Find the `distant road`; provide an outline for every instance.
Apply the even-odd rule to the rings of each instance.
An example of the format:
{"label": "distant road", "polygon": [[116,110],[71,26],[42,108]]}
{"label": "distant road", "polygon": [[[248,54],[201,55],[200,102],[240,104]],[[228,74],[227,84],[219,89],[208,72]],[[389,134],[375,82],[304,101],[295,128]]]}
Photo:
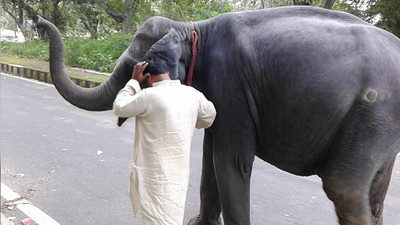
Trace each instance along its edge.
{"label": "distant road", "polygon": [[[0,75],[1,88],[0,114],[1,182],[27,199],[34,205],[62,225],[116,225],[140,224],[133,221],[131,208],[128,195],[128,175],[133,143],[134,129],[133,118],[121,128],[116,127],[116,118],[112,112],[89,112],[76,108],[61,98],[53,86],[18,78]],[[251,188],[251,219],[253,225],[332,225],[337,224],[333,206],[322,190],[320,179],[315,176],[304,178],[291,175],[257,159],[254,164]],[[202,151],[202,130],[196,130],[193,141],[191,159],[191,177],[186,209],[185,223],[199,211],[199,193]],[[390,187],[385,203],[385,225],[399,225],[400,217],[400,157],[398,157],[395,166]],[[1,209],[8,217],[16,216],[18,221],[25,216],[20,212]],[[2,206],[5,201],[2,197]]]}
{"label": "distant road", "polygon": [[0,31],[1,41],[21,42],[23,42],[25,41],[24,37],[22,33],[18,31],[17,32],[10,30],[5,29],[1,29]]}

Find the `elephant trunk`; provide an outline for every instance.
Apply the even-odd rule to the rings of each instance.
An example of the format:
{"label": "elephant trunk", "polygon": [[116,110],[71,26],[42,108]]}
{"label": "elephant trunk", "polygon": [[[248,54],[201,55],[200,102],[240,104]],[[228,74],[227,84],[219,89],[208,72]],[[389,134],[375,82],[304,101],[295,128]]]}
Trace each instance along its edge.
{"label": "elephant trunk", "polygon": [[37,28],[43,28],[48,33],[50,40],[50,54],[49,58],[50,66],[50,74],[54,84],[59,93],[69,102],[73,105],[86,110],[93,111],[103,111],[112,109],[113,102],[118,92],[127,82],[130,78],[132,67],[125,65],[124,58],[125,52],[120,58],[111,76],[107,80],[106,82],[94,88],[83,88],[73,83],[65,71],[64,48],[60,32],[53,24],[39,16],[37,24]]}

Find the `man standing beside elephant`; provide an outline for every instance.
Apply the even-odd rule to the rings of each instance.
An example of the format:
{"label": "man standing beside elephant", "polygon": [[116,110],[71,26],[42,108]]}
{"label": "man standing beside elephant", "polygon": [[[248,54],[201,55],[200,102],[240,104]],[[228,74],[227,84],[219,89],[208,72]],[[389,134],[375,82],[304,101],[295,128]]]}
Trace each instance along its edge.
{"label": "man standing beside elephant", "polygon": [[[119,117],[136,117],[134,149],[130,179],[130,196],[135,216],[138,211],[145,224],[161,224],[170,225],[183,223],[184,209],[189,179],[190,159],[190,149],[194,128],[207,128],[211,126],[216,116],[216,112],[213,104],[205,98],[203,94],[191,87],[181,85],[179,80],[170,80],[167,64],[161,60],[156,61],[151,60],[147,62],[141,62],[136,65],[132,74],[132,78],[118,94],[114,102],[113,109],[115,114]],[[141,90],[140,84],[147,81],[149,88]]]}

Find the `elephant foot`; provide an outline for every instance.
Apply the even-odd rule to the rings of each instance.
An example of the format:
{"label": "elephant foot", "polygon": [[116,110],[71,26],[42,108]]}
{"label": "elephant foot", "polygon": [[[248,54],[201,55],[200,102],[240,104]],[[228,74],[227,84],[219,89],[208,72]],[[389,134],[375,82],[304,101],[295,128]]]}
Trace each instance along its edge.
{"label": "elephant foot", "polygon": [[208,220],[206,221],[203,217],[202,219],[201,215],[197,215],[199,216],[193,218],[189,221],[188,225],[222,225],[221,218],[219,218],[215,220]]}
{"label": "elephant foot", "polygon": [[381,216],[380,217],[376,218],[378,217],[373,217],[373,223],[371,224],[376,225],[383,225],[383,220]]}

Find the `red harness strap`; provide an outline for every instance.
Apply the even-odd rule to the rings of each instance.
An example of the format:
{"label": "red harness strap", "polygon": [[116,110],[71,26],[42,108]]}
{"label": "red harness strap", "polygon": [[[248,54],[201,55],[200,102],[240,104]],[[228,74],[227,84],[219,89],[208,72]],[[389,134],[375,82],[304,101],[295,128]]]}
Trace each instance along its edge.
{"label": "red harness strap", "polygon": [[187,84],[189,86],[193,85],[192,84],[193,75],[194,65],[197,53],[196,42],[197,44],[198,37],[197,33],[195,29],[194,24],[191,20],[190,22],[192,26],[191,39],[192,49],[191,62],[190,64],[188,77]]}

